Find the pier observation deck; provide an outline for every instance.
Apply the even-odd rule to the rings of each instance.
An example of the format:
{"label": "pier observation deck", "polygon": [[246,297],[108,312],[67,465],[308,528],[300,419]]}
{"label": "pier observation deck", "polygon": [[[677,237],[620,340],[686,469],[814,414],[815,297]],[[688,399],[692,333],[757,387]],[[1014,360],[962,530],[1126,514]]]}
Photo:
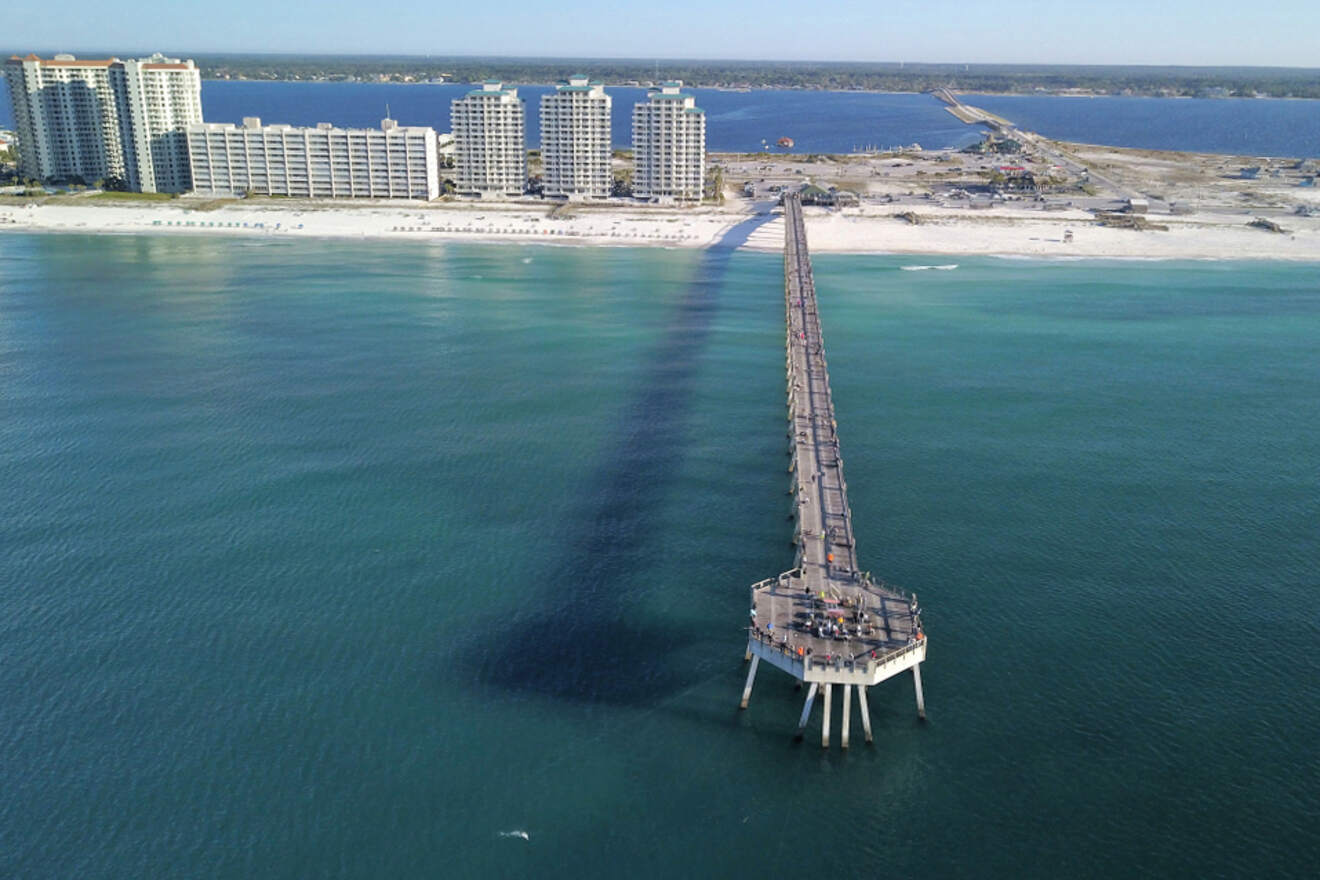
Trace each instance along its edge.
{"label": "pier observation deck", "polygon": [[859,566],[819,314],[800,199],[793,195],[785,197],[785,276],[788,469],[794,528],[795,563],[791,570],[752,585],[747,657],[751,662],[741,704],[746,708],[761,660],[810,685],[797,731],[800,737],[809,719],[815,698],[823,686],[822,745],[828,747],[833,685],[844,686],[841,746],[848,748],[851,696],[855,688],[867,742],[872,740],[866,689],[911,668],[920,718],[925,716],[919,668],[928,650],[916,597],[888,588]]}

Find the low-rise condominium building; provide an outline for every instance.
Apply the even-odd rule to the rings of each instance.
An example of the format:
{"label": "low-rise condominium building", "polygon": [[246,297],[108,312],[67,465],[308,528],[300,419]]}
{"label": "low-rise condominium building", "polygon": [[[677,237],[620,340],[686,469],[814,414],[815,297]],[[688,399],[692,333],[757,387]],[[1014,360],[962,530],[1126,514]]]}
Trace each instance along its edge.
{"label": "low-rise condominium building", "polygon": [[211,123],[188,126],[187,135],[194,191],[210,195],[260,194],[313,198],[388,198],[435,199],[440,193],[436,132],[430,127],[401,127],[392,119],[383,120],[380,129],[343,129],[323,123],[313,127],[262,125],[259,118],[247,117],[241,126]]}

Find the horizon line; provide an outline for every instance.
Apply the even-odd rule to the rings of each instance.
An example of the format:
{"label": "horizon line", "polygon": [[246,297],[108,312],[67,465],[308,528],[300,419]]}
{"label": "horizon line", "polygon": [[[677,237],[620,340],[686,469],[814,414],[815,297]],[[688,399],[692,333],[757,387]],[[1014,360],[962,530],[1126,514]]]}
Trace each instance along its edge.
{"label": "horizon line", "polygon": [[161,53],[181,57],[188,54],[244,57],[299,58],[313,57],[355,59],[396,59],[436,61],[581,62],[631,62],[650,65],[670,63],[737,64],[759,64],[771,66],[820,65],[857,65],[935,67],[1079,68],[1146,68],[1164,70],[1213,70],[1218,69],[1320,71],[1320,67],[1224,63],[1216,64],[1177,64],[1094,62],[928,61],[924,60],[792,59],[688,57],[682,56],[655,57],[635,56],[443,54],[415,54],[411,53],[268,50],[259,51],[214,49],[163,51],[159,48],[103,52],[99,49],[67,48],[38,51],[33,49],[0,52],[4,58],[29,54],[67,54],[88,53],[87,57]]}

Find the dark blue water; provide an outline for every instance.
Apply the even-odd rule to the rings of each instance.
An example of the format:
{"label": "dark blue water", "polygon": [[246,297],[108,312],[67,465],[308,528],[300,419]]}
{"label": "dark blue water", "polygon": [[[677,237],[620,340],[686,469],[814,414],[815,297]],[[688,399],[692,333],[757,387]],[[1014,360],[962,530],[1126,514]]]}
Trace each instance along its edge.
{"label": "dark blue water", "polygon": [[[1127,147],[1273,156],[1320,156],[1320,100],[1176,99],[1118,97],[994,96],[974,95],[967,100],[1047,136],[1067,140]],[[747,93],[694,89],[698,102],[708,113],[707,147],[718,152],[758,151],[785,135],[794,138],[796,152],[849,152],[869,146],[889,147],[917,143],[932,149],[957,148],[977,141],[981,129],[960,124],[934,99],[926,95],[782,90],[758,90]],[[326,121],[342,126],[375,127],[387,109],[401,122],[449,130],[449,102],[469,90],[468,84],[420,85],[206,81],[203,86],[204,115],[208,121],[239,123],[244,116],[259,116],[266,122],[308,125]],[[631,145],[631,106],[646,96],[644,89],[610,88],[613,102],[612,135],[617,148]],[[527,102],[529,147],[539,146],[539,98],[550,86],[520,86],[520,94]],[[9,102],[0,100],[0,127],[13,127]]]}
{"label": "dark blue water", "polygon": [[[699,89],[691,90],[707,114],[707,148],[713,151],[755,151],[785,135],[793,137],[799,152],[850,152],[872,143],[887,147],[916,141],[933,148],[967,145],[979,139],[977,131],[959,123],[931,98],[922,95],[843,92],[757,91],[746,93]],[[387,108],[399,121],[449,130],[450,101],[472,89],[465,85],[320,84],[208,81],[203,88],[204,111],[208,121],[237,122],[245,115],[258,115],[266,121],[310,125],[323,120],[345,126],[376,126]],[[612,137],[617,148],[630,147],[632,105],[646,98],[645,88],[609,88],[613,100]],[[529,147],[539,146],[539,97],[553,89],[547,86],[519,86],[519,93],[526,103]]]}
{"label": "dark blue water", "polygon": [[1320,861],[1320,660],[1320,346],[1320,265],[963,260],[953,272],[900,272],[911,257],[820,257],[816,268],[862,562],[922,598],[932,643],[925,678],[930,724],[918,724],[908,678],[872,689],[877,745],[844,754],[790,741],[801,699],[785,677],[763,670],[748,712],[737,712],[748,584],[791,563],[784,452],[781,258],[755,253],[1,233],[0,251],[0,878],[298,877],[1307,877]]}
{"label": "dark blue water", "polygon": [[1089,97],[966,95],[965,101],[1007,118],[1021,127],[1060,140],[1135,148],[1265,156],[1320,157],[1320,101],[1281,99],[1188,99],[1111,96]]}

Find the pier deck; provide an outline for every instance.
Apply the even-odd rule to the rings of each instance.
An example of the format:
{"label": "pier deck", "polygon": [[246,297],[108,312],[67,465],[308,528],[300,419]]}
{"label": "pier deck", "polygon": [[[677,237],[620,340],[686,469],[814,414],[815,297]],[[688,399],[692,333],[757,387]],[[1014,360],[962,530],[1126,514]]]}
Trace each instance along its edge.
{"label": "pier deck", "polygon": [[[918,665],[926,656],[926,643],[916,599],[878,584],[859,567],[817,302],[800,201],[796,196],[785,197],[785,287],[789,468],[796,557],[793,569],[752,586],[748,652],[753,664],[744,693],[745,706],[760,659],[806,682],[826,685],[827,701],[830,685],[860,686],[859,699],[870,738],[864,688],[912,668],[922,715]],[[804,725],[817,689],[812,687],[802,719]],[[824,740],[828,742],[828,709]]]}

